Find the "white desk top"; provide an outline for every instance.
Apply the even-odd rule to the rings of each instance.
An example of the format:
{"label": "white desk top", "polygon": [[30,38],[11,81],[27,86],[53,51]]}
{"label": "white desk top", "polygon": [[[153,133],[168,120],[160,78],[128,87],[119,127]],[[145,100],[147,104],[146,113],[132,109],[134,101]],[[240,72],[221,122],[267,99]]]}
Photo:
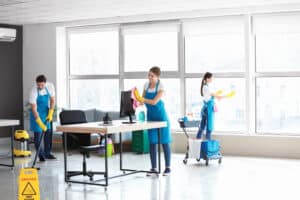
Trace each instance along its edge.
{"label": "white desk top", "polygon": [[0,119],[0,127],[12,126],[16,126],[20,124],[19,120],[14,120]]}
{"label": "white desk top", "polygon": [[113,121],[113,125],[103,125],[102,122],[95,122],[78,124],[66,125],[57,126],[55,130],[61,132],[82,133],[104,133],[111,134],[116,133],[133,131],[151,129],[158,128],[162,128],[167,126],[167,123],[163,121],[159,122],[138,122],[131,124],[122,124],[122,121]]}

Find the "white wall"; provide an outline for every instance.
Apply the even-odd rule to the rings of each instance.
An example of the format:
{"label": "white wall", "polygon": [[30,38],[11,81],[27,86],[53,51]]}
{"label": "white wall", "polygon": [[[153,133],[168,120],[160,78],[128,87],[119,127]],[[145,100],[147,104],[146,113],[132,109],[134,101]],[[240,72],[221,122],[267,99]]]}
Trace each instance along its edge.
{"label": "white wall", "polygon": [[[219,140],[221,143],[221,147],[223,155],[248,156],[270,157],[273,158],[300,158],[300,147],[299,149],[300,141],[300,137],[284,136],[262,136],[238,135],[213,135],[213,138]],[[183,133],[173,133],[173,141],[172,148],[173,152],[180,153],[186,152],[187,140]],[[192,133],[191,136],[195,138],[195,134]]]}
{"label": "white wall", "polygon": [[[29,94],[32,87],[35,83],[36,76],[40,74],[44,74],[47,78],[49,82],[56,84],[56,30],[54,25],[50,24],[46,24],[44,25],[27,25],[23,27],[23,104],[28,103]],[[24,125],[26,130],[28,127],[28,121],[25,119]]]}
{"label": "white wall", "polygon": [[[128,22],[148,21],[161,19],[172,19],[189,17],[212,16],[249,13],[294,10],[300,10],[300,5],[293,5],[291,6],[273,7],[269,8],[263,7],[247,9],[243,8],[239,9],[234,9],[216,10],[201,12],[170,13],[170,14],[121,17],[106,19],[98,19],[85,21],[64,23],[35,25],[24,25],[23,65],[24,95],[24,103],[27,102],[29,90],[34,82],[36,75],[43,73],[48,77],[48,80],[56,84],[58,79],[60,82],[64,82],[55,76],[57,71],[56,72],[57,63],[61,63],[58,65],[63,65],[64,61],[56,61],[56,31],[57,27],[74,26],[94,24],[119,23]],[[261,136],[254,136],[246,135],[242,136],[232,135],[221,135],[215,137],[221,140],[223,152],[226,154],[234,155],[257,156],[296,158],[300,158],[300,137]],[[174,134],[173,150],[176,152],[184,152],[186,147],[186,140],[183,134],[178,134]],[[57,70],[65,70],[66,69],[58,68]]]}

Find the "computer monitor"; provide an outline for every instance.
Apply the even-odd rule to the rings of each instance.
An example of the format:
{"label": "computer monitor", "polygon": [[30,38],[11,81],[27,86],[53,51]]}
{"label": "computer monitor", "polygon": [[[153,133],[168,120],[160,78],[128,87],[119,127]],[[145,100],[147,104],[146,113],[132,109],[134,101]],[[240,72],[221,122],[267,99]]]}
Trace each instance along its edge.
{"label": "computer monitor", "polygon": [[121,91],[120,111],[120,117],[124,117],[128,116],[129,117],[129,121],[123,122],[121,123],[135,123],[132,119],[132,115],[135,115],[135,109],[133,107],[133,99],[131,97],[131,90],[127,91]]}

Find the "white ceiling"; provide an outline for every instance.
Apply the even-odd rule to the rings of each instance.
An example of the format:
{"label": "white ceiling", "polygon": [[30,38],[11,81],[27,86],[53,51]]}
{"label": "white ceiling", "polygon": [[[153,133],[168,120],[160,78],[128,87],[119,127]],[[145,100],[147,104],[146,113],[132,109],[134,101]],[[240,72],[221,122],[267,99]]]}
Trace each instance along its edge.
{"label": "white ceiling", "polygon": [[112,17],[137,15],[161,13],[198,10],[241,7],[252,6],[262,6],[299,3],[300,0],[0,0],[0,23],[17,24],[25,24],[44,23],[70,21]]}

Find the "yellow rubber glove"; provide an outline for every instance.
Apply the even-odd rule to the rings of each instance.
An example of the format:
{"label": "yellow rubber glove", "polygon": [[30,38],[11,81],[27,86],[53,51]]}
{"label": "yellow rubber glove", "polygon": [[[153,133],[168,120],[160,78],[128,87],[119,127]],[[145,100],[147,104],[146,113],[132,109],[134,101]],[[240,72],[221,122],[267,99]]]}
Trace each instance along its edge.
{"label": "yellow rubber glove", "polygon": [[48,131],[47,130],[47,126],[42,122],[40,117],[39,116],[36,120],[36,122],[38,125],[43,131],[44,132]]}
{"label": "yellow rubber glove", "polygon": [[225,96],[229,98],[234,96],[236,92],[234,91],[232,91]]}
{"label": "yellow rubber glove", "polygon": [[47,121],[52,122],[53,118],[54,109],[49,109],[48,114],[46,119]]}
{"label": "yellow rubber glove", "polygon": [[144,98],[140,95],[139,91],[135,88],[134,91],[134,95],[137,101],[142,102],[144,102]]}
{"label": "yellow rubber glove", "polygon": [[222,94],[223,92],[223,90],[219,90],[216,92],[216,96],[217,94],[218,96]]}

